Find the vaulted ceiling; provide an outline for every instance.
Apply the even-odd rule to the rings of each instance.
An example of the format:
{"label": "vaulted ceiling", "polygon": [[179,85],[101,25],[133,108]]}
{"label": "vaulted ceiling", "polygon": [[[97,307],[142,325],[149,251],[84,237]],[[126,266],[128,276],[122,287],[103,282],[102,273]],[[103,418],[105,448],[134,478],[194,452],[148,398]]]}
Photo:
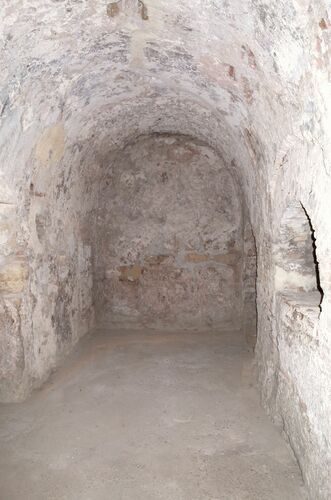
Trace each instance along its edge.
{"label": "vaulted ceiling", "polygon": [[185,134],[204,141],[217,150],[242,186],[249,207],[253,208],[257,186],[264,192],[272,191],[275,176],[285,162],[288,150],[305,137],[319,136],[323,123],[319,120],[320,131],[311,123],[318,106],[326,107],[326,95],[316,91],[316,80],[327,81],[328,46],[325,32],[329,22],[324,1],[202,0],[189,1],[159,0],[121,0],[112,4],[104,0],[3,0],[0,16],[1,32],[0,106],[1,110],[1,166],[4,179],[2,197],[6,197],[5,190],[21,185],[35,166],[38,143],[47,130],[49,141],[63,141],[65,162],[87,163],[97,158],[102,164],[111,150],[144,134],[168,132]]}

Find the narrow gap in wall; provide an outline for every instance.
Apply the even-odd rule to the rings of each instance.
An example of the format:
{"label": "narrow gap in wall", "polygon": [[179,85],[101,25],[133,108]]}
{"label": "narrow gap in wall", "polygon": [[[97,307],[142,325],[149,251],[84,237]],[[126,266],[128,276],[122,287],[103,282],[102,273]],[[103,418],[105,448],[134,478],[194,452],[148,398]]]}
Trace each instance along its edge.
{"label": "narrow gap in wall", "polygon": [[300,202],[303,210],[307,218],[309,225],[311,233],[312,247],[312,252],[314,263],[316,279],[316,285],[321,297],[319,305],[320,311],[322,311],[322,304],[324,296],[324,291],[322,287],[321,286],[320,276],[319,263],[317,259],[317,255],[316,251],[317,247],[316,245],[315,230],[312,223],[311,219],[306,209],[302,203]]}

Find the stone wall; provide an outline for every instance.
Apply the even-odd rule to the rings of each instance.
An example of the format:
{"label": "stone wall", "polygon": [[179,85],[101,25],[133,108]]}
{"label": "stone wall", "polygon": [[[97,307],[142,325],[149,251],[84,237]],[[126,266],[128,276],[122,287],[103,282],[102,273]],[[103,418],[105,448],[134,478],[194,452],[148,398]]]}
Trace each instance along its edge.
{"label": "stone wall", "polygon": [[0,318],[1,324],[0,347],[1,356],[0,369],[0,401],[19,401],[25,398],[48,377],[59,361],[93,325],[92,268],[91,234],[85,229],[90,212],[89,194],[86,190],[86,179],[80,177],[80,172],[74,169],[74,155],[70,154],[70,162],[66,164],[65,151],[65,131],[62,123],[55,123],[41,134],[26,164],[28,174],[17,191],[3,186],[2,201],[0,205],[1,264],[0,277]]}
{"label": "stone wall", "polygon": [[[98,230],[95,236],[95,292],[96,316],[99,322],[120,323],[126,327],[146,327],[239,328],[242,322],[243,238],[243,219],[242,208],[233,181],[221,161],[210,148],[180,136],[154,136],[150,138],[143,138],[117,153],[110,163],[100,184],[98,215]],[[251,313],[247,303],[247,315]],[[247,269],[248,276],[252,270]],[[254,302],[251,306],[254,312]]]}
{"label": "stone wall", "polygon": [[22,330],[24,323],[24,312],[27,301],[26,292],[28,287],[29,271],[28,261],[24,246],[19,239],[19,223],[16,206],[8,192],[3,193],[0,208],[0,260],[1,264],[0,275],[0,360],[0,377],[1,399],[5,401],[25,397],[25,387],[23,382],[25,367],[25,348],[22,336]]}

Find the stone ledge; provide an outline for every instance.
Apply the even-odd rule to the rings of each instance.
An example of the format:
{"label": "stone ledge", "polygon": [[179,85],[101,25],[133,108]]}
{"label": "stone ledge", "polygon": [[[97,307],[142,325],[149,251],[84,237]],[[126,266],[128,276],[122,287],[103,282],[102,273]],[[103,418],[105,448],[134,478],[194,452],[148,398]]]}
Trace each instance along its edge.
{"label": "stone ledge", "polygon": [[320,310],[319,306],[320,304],[321,296],[318,291],[306,292],[300,292],[284,291],[277,294],[278,300],[280,302],[285,302],[289,306],[309,311],[318,313],[319,315]]}

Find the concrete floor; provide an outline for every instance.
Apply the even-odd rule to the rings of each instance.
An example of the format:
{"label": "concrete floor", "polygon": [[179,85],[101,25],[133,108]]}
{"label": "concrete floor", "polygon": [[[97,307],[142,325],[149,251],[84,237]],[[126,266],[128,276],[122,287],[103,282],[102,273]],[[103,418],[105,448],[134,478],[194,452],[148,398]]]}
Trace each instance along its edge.
{"label": "concrete floor", "polygon": [[0,406],[0,500],[7,500],[173,500],[260,499],[291,500],[307,498],[298,467],[288,446],[260,407],[257,392],[252,382],[252,355],[239,334],[235,332],[213,333],[186,333],[124,332],[111,333],[103,332],[83,340],[74,355],[70,356],[52,377],[50,381],[28,401],[22,404]]}

